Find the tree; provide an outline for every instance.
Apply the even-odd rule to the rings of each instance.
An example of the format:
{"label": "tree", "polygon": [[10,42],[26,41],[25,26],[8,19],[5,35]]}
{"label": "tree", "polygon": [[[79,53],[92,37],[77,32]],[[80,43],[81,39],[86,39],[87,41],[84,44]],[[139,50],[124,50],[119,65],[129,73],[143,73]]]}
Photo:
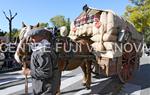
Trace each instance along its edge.
{"label": "tree", "polygon": [[11,42],[11,38],[12,26],[12,21],[15,17],[17,14],[16,12],[12,17],[12,13],[10,9],[9,12],[9,18],[3,10],[3,13],[8,21],[9,23],[9,33],[10,31],[9,36],[9,42]]}
{"label": "tree", "polygon": [[12,31],[12,36],[14,37],[18,37],[20,32],[18,31],[21,31],[16,28],[13,28]]}
{"label": "tree", "polygon": [[0,36],[5,36],[6,32],[0,29]]}
{"label": "tree", "polygon": [[143,5],[143,4],[145,0],[128,0],[132,2],[130,3],[132,3],[138,6]]}
{"label": "tree", "polygon": [[54,17],[50,19],[50,21],[54,26],[59,27],[63,26],[67,26],[68,21],[66,20],[64,16],[58,15],[59,16],[54,16]]}
{"label": "tree", "polygon": [[40,23],[39,22],[39,27],[44,28],[49,26],[49,24],[47,23],[42,23],[44,22]]}
{"label": "tree", "polygon": [[66,23],[67,31],[70,31],[70,27],[71,21],[70,23],[70,18],[68,18]]}
{"label": "tree", "polygon": [[150,0],[129,0],[135,5],[130,6],[132,5],[128,5],[126,8],[125,17],[133,23],[138,31],[141,32],[145,33],[144,34],[145,39],[146,43],[150,43],[150,34],[149,36],[150,32]]}
{"label": "tree", "polygon": [[[12,39],[13,37],[12,41],[19,36],[19,30],[17,28],[13,28],[11,33]],[[10,33],[11,32],[8,32],[4,35],[7,37],[9,37]]]}
{"label": "tree", "polygon": [[50,19],[50,21],[53,25],[54,26],[59,27],[64,26],[68,27],[67,28],[68,33],[70,31],[70,27],[71,21],[70,23],[70,18],[67,18],[67,20],[64,16],[60,15],[57,15],[59,16],[54,16],[54,17]]}

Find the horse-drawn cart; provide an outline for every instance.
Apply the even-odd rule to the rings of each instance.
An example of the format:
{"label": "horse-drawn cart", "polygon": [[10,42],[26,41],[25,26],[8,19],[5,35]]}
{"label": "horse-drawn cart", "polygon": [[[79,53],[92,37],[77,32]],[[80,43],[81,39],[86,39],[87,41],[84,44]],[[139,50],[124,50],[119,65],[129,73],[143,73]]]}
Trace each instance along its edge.
{"label": "horse-drawn cart", "polygon": [[93,43],[89,44],[93,49],[92,50],[93,55],[95,55],[95,60],[98,65],[99,63],[100,73],[101,73],[107,76],[116,75],[118,75],[121,81],[121,82],[125,82],[129,80],[132,76],[134,71],[139,67],[139,62],[140,58],[142,55],[143,37],[142,33],[136,31],[133,24],[132,24],[128,21],[122,17],[117,16],[115,13],[109,10],[102,10],[91,8],[86,5],[83,8],[83,12],[77,17],[73,23],[71,23],[71,30],[68,37],[75,41],[75,42],[79,40],[77,39],[80,38],[84,37],[89,38],[92,42]]}
{"label": "horse-drawn cart", "polygon": [[[107,10],[102,10],[91,8],[86,5],[83,7],[83,11],[71,24],[69,35],[65,28],[60,29],[60,33],[62,37],[63,38],[54,39],[54,45],[56,44],[57,45],[53,47],[58,51],[59,51],[58,56],[59,58],[56,63],[58,63],[58,68],[60,71],[67,70],[72,70],[80,66],[84,74],[83,77],[83,84],[88,88],[90,88],[91,82],[91,66],[92,62],[96,63],[100,69],[100,73],[101,73],[107,76],[115,75],[119,75],[118,76],[123,83],[129,80],[132,76],[134,72],[139,66],[139,62],[140,58],[142,55],[143,37],[142,33],[136,31],[133,24],[121,17],[117,16],[114,12]],[[23,28],[21,30],[20,37],[20,41],[15,54],[15,58],[18,63],[22,62],[20,58],[27,57],[26,48],[25,50],[21,49],[28,38],[25,34],[27,34],[31,29],[40,27],[38,23],[35,27],[27,26],[23,24]],[[50,33],[51,34],[49,30],[45,29],[43,30],[48,32],[48,34]],[[59,48],[60,42],[63,47],[64,48]],[[47,36],[47,39],[52,37]],[[26,61],[25,63],[24,61],[25,65],[26,67]]]}

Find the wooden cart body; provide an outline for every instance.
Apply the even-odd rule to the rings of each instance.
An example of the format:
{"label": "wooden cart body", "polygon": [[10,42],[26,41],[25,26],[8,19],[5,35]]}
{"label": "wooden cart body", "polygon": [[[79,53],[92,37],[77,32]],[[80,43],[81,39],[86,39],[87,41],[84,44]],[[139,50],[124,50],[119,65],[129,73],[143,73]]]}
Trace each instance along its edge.
{"label": "wooden cart body", "polygon": [[118,75],[121,81],[125,82],[129,80],[133,74],[134,70],[139,67],[139,60],[142,55],[143,38],[143,34],[139,32],[137,32],[133,24],[128,21],[122,17],[116,15],[113,11],[107,10],[101,10],[93,8],[89,8],[87,5],[83,7],[83,12],[71,23],[70,32],[68,37],[75,41],[79,37],[90,37],[90,38],[93,42],[94,43],[90,46],[93,47],[93,54],[95,55],[96,61],[99,65],[101,72],[99,73],[102,73],[107,76],[116,75]]}

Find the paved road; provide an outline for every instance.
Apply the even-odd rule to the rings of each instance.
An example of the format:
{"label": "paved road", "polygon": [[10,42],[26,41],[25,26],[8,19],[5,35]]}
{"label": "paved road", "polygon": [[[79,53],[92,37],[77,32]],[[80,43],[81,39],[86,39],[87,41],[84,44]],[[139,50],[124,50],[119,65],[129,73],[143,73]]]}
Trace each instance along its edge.
{"label": "paved road", "polygon": [[[101,77],[97,79],[92,77],[92,85],[90,90],[85,89],[84,85],[83,87],[82,84],[82,72],[80,68],[70,71],[64,71],[63,74],[61,81],[61,95],[112,95],[112,93],[115,95],[150,95],[150,57],[145,56],[141,58],[141,60],[140,65],[141,63],[140,69],[141,70],[137,71],[133,79],[129,82],[123,85],[119,82],[117,78],[113,77],[114,78],[106,78],[101,76]],[[20,72],[13,72],[1,75],[0,76],[0,95],[24,95],[24,80],[22,75],[20,75]],[[30,95],[32,93],[31,79],[29,77],[29,91]],[[8,85],[5,85],[6,84]]]}
{"label": "paved road", "polygon": [[[97,94],[97,93],[101,92],[102,89],[107,85],[112,82],[112,79],[110,78],[103,78],[95,79],[97,78],[92,78],[92,83],[91,87],[92,86],[90,90],[85,89],[84,85],[83,87],[82,84],[82,76],[83,78],[82,72],[80,68],[77,68],[77,69],[70,71],[65,71],[64,70],[63,75],[61,79],[61,95],[79,95],[83,94],[87,95],[87,94],[89,95],[89,93]],[[24,95],[24,86],[23,82],[24,84],[23,76],[19,74],[21,72],[17,72],[15,73],[11,75],[11,74],[7,76],[3,76],[3,80],[4,78],[5,79],[5,83],[4,80],[3,82],[1,77],[1,82],[0,80],[2,87],[1,85],[0,87],[1,88],[0,93],[2,95]],[[31,86],[31,80],[29,77],[29,91],[30,95],[32,93]],[[9,83],[10,81],[15,81],[10,83]],[[4,85],[7,84],[8,81],[8,85]],[[17,79],[17,83],[16,81]],[[18,81],[19,79],[19,83]]]}
{"label": "paved road", "polygon": [[137,71],[133,79],[129,82],[124,85],[119,95],[150,95],[150,56],[144,56],[141,58],[140,67],[139,71]]}

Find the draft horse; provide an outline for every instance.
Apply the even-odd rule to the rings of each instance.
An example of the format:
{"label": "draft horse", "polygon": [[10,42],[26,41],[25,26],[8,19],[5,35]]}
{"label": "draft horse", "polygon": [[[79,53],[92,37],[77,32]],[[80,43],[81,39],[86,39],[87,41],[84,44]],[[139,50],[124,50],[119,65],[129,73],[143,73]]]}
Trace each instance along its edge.
{"label": "draft horse", "polygon": [[[80,57],[74,56],[75,53],[75,55],[82,55],[80,54],[86,55],[91,54],[89,50],[89,47],[92,42],[90,39],[86,38],[79,38],[79,39],[74,42],[74,41],[69,40],[72,44],[74,48],[75,46],[80,44],[80,46],[81,47],[77,46],[78,47],[81,48],[75,51],[77,52],[73,53],[73,51],[72,49],[71,51],[73,54],[73,56],[72,57],[68,59],[66,58],[62,58],[60,57],[57,61],[59,68],[60,71],[68,70],[72,70],[77,68],[80,67],[81,67],[82,70],[84,74],[83,79],[83,85],[85,85],[88,90],[90,88],[91,80],[91,68],[92,60],[88,59],[90,58]],[[26,43],[29,38],[27,36],[28,32],[32,29],[37,28],[39,28],[39,24],[35,25],[36,26],[26,25],[23,23],[23,26],[20,32],[19,38],[20,40],[15,53],[15,58],[18,63],[22,63],[23,62],[22,59],[25,54],[27,54],[26,48],[24,51],[22,48],[24,43]],[[61,42],[62,44],[62,48],[58,50],[61,52],[65,55],[66,54],[63,48],[65,47],[65,48],[69,47],[66,45],[66,41],[69,41],[67,40],[65,40],[60,37],[60,38],[57,39],[57,37],[53,43],[56,45],[56,42]]]}

